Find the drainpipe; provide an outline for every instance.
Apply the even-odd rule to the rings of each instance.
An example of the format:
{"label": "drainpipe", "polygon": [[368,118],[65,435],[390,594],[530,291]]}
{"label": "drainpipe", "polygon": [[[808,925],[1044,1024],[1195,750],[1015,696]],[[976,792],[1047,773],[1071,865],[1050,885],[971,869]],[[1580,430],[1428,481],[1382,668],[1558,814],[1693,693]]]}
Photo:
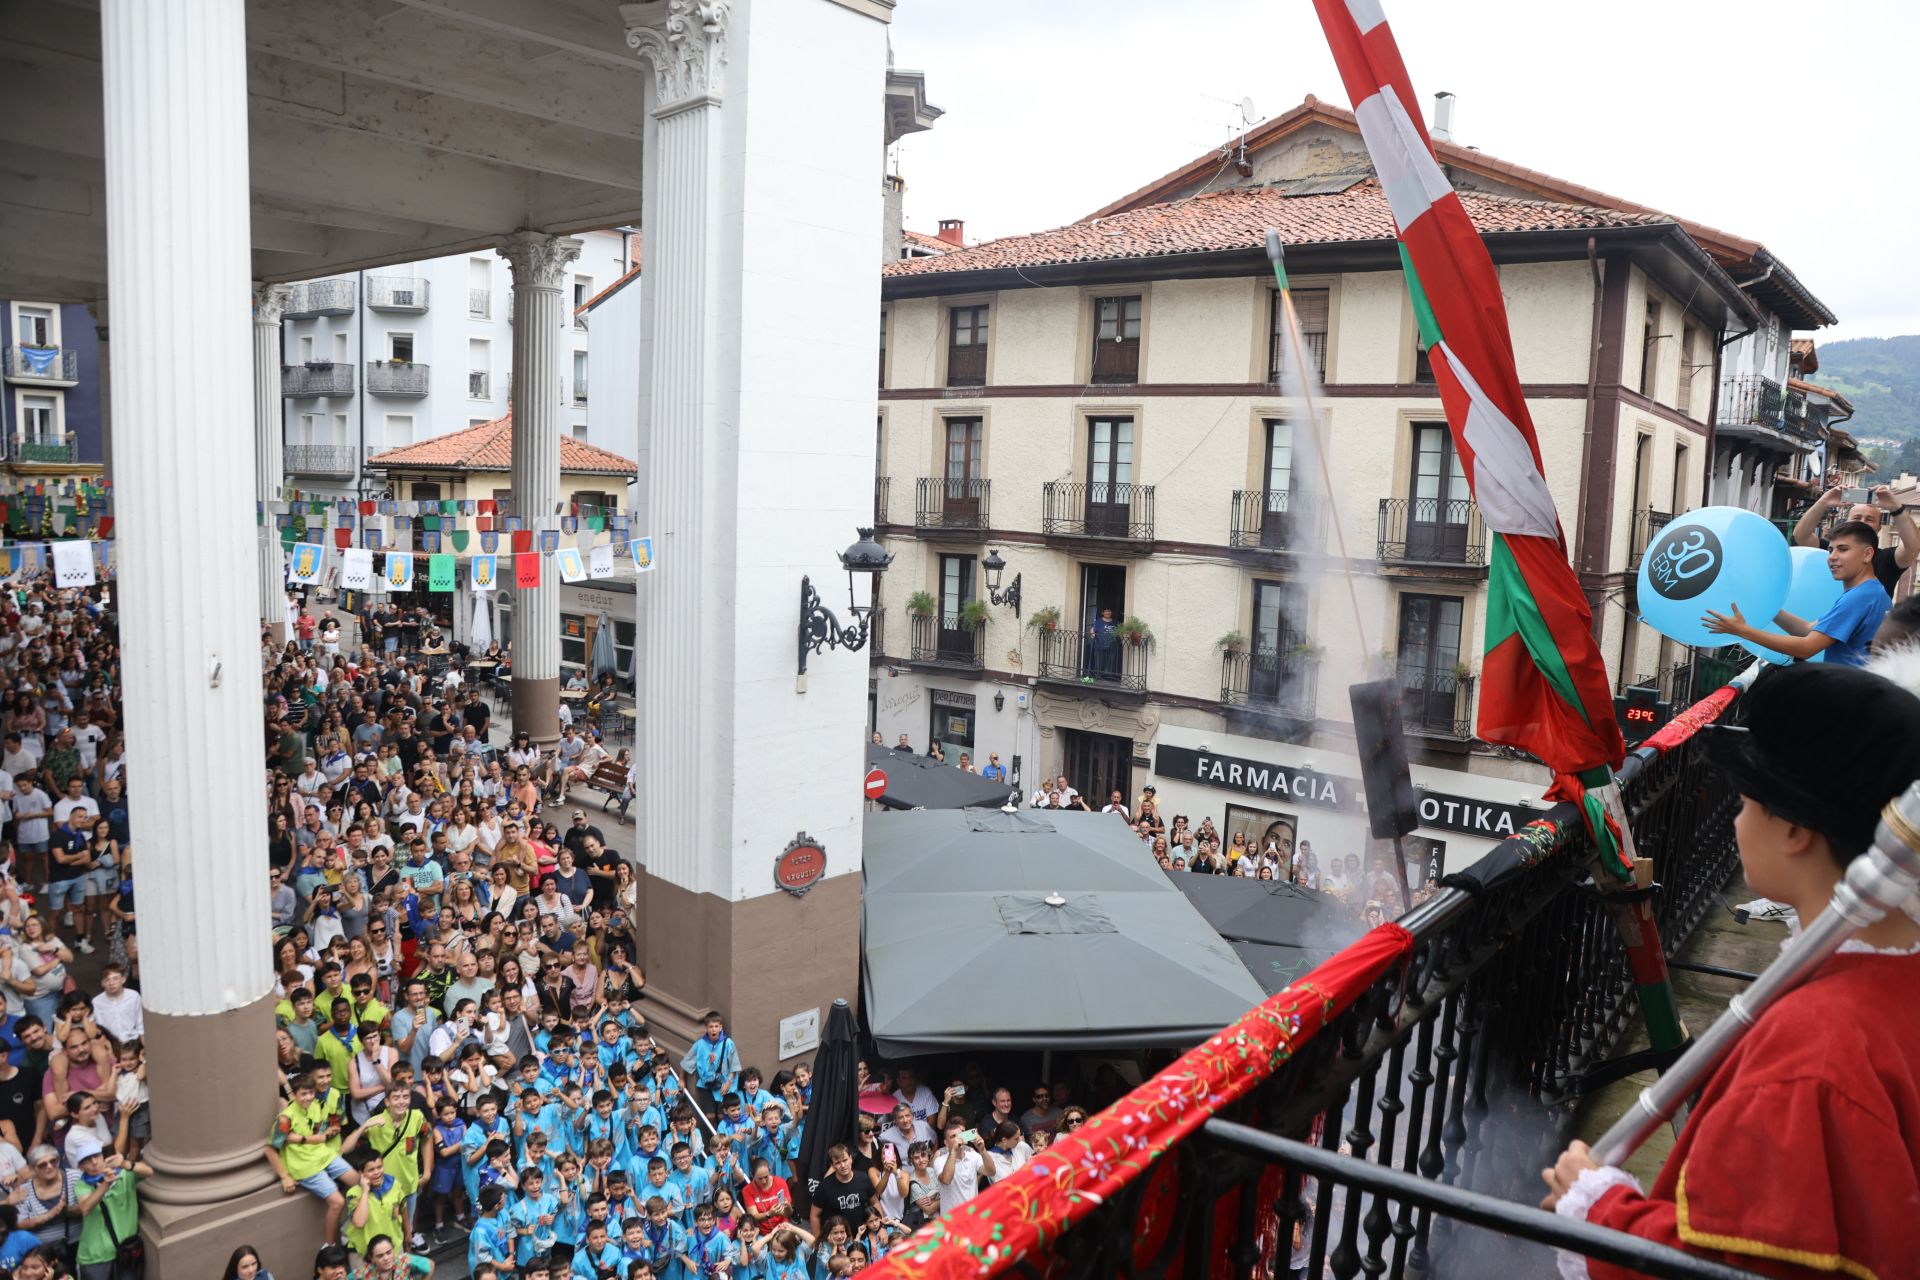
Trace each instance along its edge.
{"label": "drainpipe", "polygon": [[[1593,296],[1590,329],[1590,353],[1580,465],[1578,494],[1585,495],[1588,483],[1589,455],[1593,433],[1600,353],[1603,298],[1603,279],[1597,256],[1597,237],[1590,235],[1587,239],[1587,252],[1593,284]],[[1589,550],[1584,544],[1584,525],[1576,523],[1576,559],[1581,572],[1588,571]]]}
{"label": "drainpipe", "polygon": [[363,490],[365,450],[367,389],[365,385],[366,273],[364,268],[357,273],[357,302],[355,316],[358,332],[358,363],[355,375],[357,387],[359,443],[355,453],[354,472],[356,493]]}

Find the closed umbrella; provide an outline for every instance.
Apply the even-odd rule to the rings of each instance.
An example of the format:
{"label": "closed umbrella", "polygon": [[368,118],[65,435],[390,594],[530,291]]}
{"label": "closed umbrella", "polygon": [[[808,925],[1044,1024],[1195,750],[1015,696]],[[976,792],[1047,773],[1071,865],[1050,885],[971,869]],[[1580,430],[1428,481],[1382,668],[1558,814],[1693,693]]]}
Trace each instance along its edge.
{"label": "closed umbrella", "polygon": [[483,653],[493,642],[490,614],[488,607],[488,597],[484,594],[476,593],[474,603],[474,613],[469,635],[469,648],[477,654]]}
{"label": "closed umbrella", "polygon": [[829,1167],[827,1148],[840,1143],[853,1144],[857,1103],[857,1074],[854,1017],[846,999],[838,998],[833,1002],[813,1065],[811,1096],[797,1162],[803,1179],[811,1182],[825,1176]]}
{"label": "closed umbrella", "polygon": [[592,676],[597,679],[602,672],[617,672],[612,624],[608,613],[602,612],[598,615],[595,635],[591,653]]}

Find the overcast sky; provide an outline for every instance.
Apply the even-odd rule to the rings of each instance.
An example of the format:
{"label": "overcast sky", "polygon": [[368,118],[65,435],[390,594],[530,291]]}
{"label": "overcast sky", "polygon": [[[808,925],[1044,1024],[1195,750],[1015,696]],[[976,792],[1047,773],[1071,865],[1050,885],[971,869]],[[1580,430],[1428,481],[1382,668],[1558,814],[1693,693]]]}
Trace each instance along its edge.
{"label": "overcast sky", "polygon": [[[1508,160],[1765,242],[1841,319],[1820,338],[1920,334],[1920,260],[1911,247],[1920,181],[1912,107],[1920,5],[1854,0],[1823,6],[1766,1],[1618,0],[1605,8],[1514,0],[1467,0],[1446,4],[1386,0],[1386,12],[1428,113],[1435,90],[1457,93],[1455,140]],[[926,71],[930,99],[947,112],[932,131],[907,137],[900,160],[909,227],[932,232],[938,218],[963,217],[969,241],[1067,224],[1223,142],[1244,97],[1253,99],[1259,119],[1279,115],[1311,93],[1344,107],[1348,104],[1309,0],[899,0],[891,33],[898,67]]]}

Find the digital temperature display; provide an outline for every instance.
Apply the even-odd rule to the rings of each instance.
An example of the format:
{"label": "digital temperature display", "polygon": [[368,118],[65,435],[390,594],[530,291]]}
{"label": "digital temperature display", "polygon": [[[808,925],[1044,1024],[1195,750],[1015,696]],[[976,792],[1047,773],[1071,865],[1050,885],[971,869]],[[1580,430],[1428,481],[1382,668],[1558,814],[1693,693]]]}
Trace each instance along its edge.
{"label": "digital temperature display", "polygon": [[1658,688],[1634,685],[1615,698],[1616,719],[1629,746],[1638,745],[1669,721],[1671,713],[1670,704],[1660,698]]}

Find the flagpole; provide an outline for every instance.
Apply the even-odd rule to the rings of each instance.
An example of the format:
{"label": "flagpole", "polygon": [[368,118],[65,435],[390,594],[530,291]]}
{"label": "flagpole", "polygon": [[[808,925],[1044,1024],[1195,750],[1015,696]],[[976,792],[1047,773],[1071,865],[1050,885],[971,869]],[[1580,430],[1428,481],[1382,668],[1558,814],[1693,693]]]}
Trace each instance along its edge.
{"label": "flagpole", "polygon": [[1679,1050],[1689,1038],[1679,1013],[1652,900],[1653,868],[1651,860],[1639,856],[1617,778],[1609,767],[1601,766],[1606,778],[1589,789],[1619,828],[1622,856],[1631,870],[1630,882],[1619,885],[1600,863],[1605,854],[1597,845],[1592,877],[1623,944],[1640,1003],[1651,1049],[1658,1051]]}

